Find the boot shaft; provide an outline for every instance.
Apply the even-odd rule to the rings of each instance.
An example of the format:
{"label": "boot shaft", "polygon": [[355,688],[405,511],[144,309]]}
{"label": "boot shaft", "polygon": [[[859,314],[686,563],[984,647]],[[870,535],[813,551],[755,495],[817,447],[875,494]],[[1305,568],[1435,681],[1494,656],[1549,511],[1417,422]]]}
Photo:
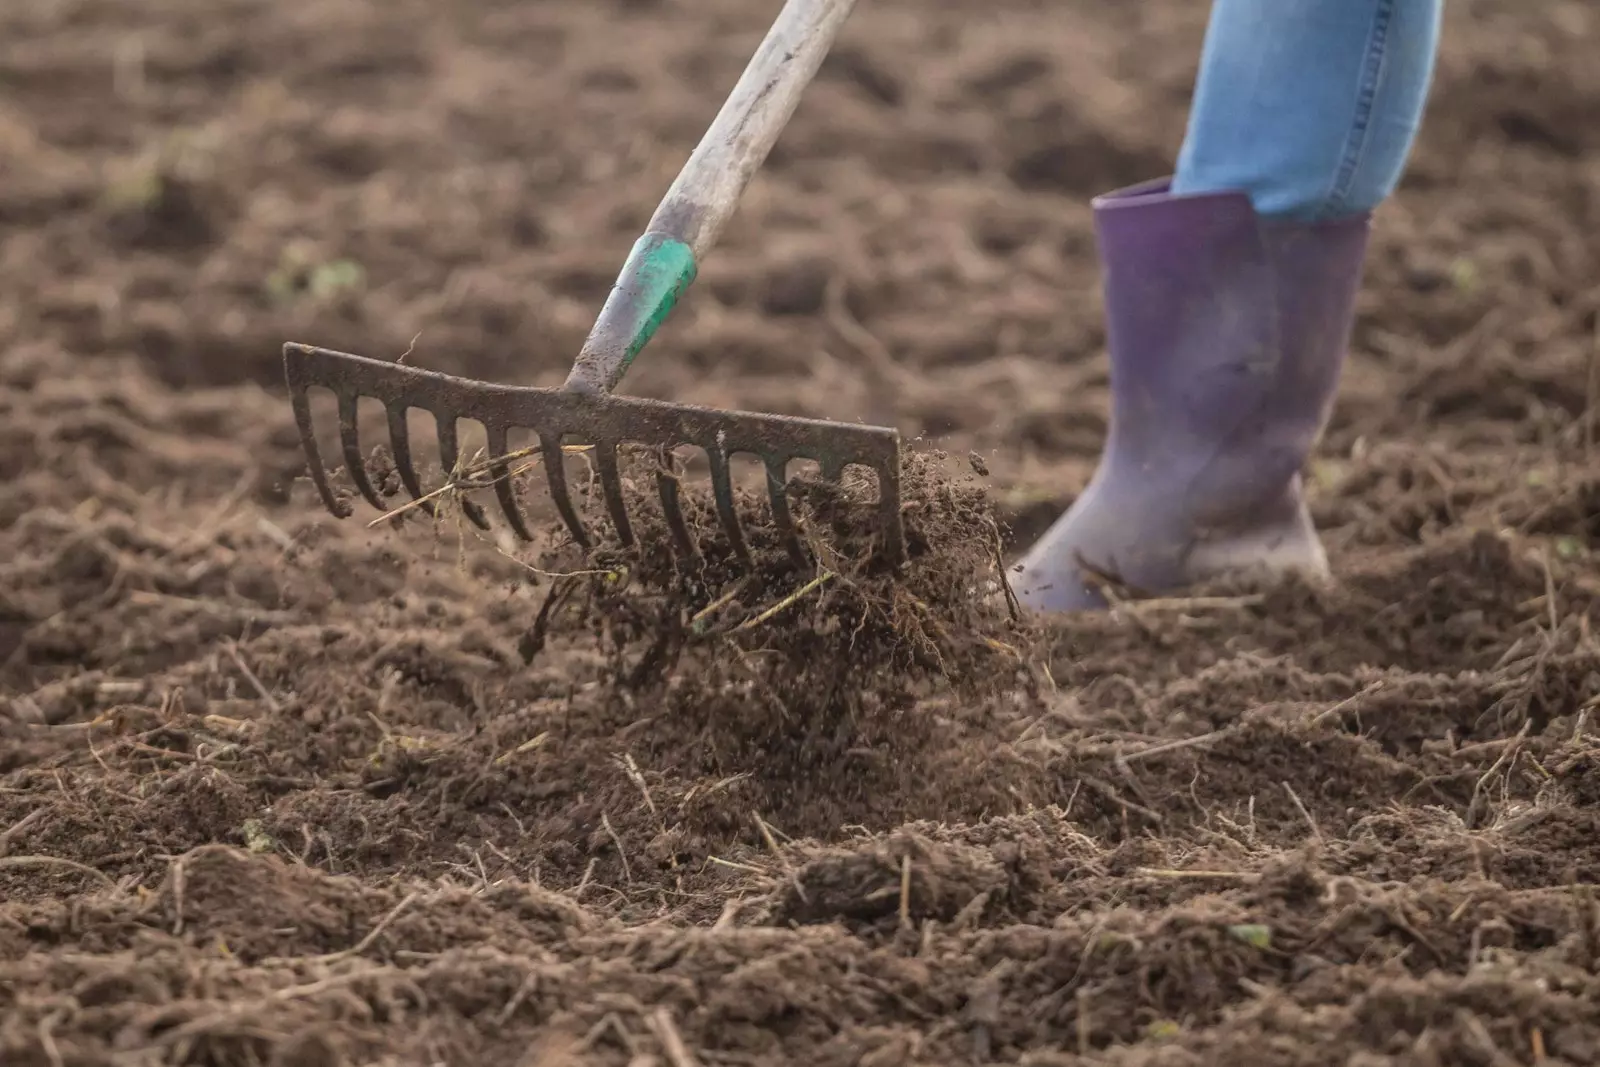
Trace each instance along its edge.
{"label": "boot shaft", "polygon": [[1113,407],[1105,460],[1110,469],[1165,470],[1195,494],[1212,497],[1216,508],[1246,507],[1284,485],[1301,467],[1326,422],[1345,357],[1370,227],[1368,215],[1315,224],[1262,221],[1243,192],[1173,196],[1164,180],[1110,194],[1094,201],[1096,235],[1102,261]]}

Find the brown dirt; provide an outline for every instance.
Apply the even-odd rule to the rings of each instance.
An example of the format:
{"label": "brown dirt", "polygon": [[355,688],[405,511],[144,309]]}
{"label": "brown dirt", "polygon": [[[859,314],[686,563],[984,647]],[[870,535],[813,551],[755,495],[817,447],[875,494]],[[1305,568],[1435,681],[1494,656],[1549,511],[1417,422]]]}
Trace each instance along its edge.
{"label": "brown dirt", "polygon": [[1310,479],[1339,580],[1151,603],[1035,633],[968,591],[993,573],[991,505],[1015,546],[1082,487],[1104,430],[1105,378],[1087,199],[1164,171],[1180,136],[1205,5],[876,0],[862,6],[692,295],[628,380],[643,395],[899,425],[955,459],[915,481],[921,558],[905,583],[846,568],[763,619],[803,582],[777,565],[724,602],[729,580],[602,562],[584,575],[453,522],[329,520],[305,488],[276,355],[284,339],[307,340],[479,376],[552,385],[565,370],[627,247],[759,36],[770,4],[652,2],[79,0],[0,6],[0,1063],[22,1065],[662,1064],[1588,1064],[1600,1049],[1600,748],[1590,724],[1600,693],[1595,341],[1600,301],[1600,77],[1592,63],[1600,19],[1582,0],[1452,2],[1435,104],[1404,192],[1381,213],[1349,378]]}

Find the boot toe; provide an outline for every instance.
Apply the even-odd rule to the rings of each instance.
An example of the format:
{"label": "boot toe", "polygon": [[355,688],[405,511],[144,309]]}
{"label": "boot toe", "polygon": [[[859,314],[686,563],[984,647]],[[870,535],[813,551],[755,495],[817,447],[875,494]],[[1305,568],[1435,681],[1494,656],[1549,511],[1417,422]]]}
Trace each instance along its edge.
{"label": "boot toe", "polygon": [[1009,568],[1005,578],[1019,603],[1025,608],[1036,613],[1053,614],[1102,610],[1109,605],[1097,589],[1089,584],[1070,552],[1060,552],[1039,546],[1020,562]]}

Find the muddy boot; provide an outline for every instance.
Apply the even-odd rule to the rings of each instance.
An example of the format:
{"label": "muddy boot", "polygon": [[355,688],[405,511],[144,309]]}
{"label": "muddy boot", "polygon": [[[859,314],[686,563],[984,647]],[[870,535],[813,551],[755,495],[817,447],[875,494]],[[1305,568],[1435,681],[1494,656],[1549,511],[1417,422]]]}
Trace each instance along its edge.
{"label": "muddy boot", "polygon": [[1327,572],[1327,560],[1303,501],[1300,471],[1331,409],[1347,345],[1368,235],[1367,215],[1317,225],[1260,220],[1245,193],[1172,196],[1163,180],[1097,198],[1093,208],[1104,277],[1112,407],[1108,437],[1097,471],[1083,494],[1008,574],[1018,599],[1034,611],[1055,612],[1103,608],[1095,572],[1143,594],[1169,594],[1202,579],[1245,570]]}

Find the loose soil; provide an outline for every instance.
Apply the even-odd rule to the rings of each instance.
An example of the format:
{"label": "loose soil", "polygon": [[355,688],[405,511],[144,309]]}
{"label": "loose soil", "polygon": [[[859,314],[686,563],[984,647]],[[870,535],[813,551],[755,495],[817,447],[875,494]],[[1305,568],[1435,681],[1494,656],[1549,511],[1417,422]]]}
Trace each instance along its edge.
{"label": "loose soil", "polygon": [[[683,308],[632,371],[626,389],[650,397],[897,425],[918,444],[907,481],[916,564],[902,580],[873,568],[861,488],[792,487],[824,569],[785,569],[763,533],[758,579],[741,585],[697,495],[708,571],[478,532],[454,509],[332,520],[308,490],[277,360],[282,341],[303,340],[499,381],[559,382],[629,245],[756,43],[773,6],[734,0],[304,0],[65,0],[0,7],[0,1061],[15,1066],[417,1064],[1586,1064],[1600,1061],[1600,652],[1589,621],[1600,595],[1600,472],[1594,424],[1600,265],[1600,16],[1583,0],[1455,0],[1427,129],[1401,194],[1380,213],[1347,382],[1307,478],[1338,580],[1209,590],[1040,629],[1017,624],[984,583],[1084,485],[1105,429],[1106,379],[1088,198],[1166,172],[1180,137],[1206,5],[873,0],[862,5]],[[648,512],[645,471],[628,492]]]}

